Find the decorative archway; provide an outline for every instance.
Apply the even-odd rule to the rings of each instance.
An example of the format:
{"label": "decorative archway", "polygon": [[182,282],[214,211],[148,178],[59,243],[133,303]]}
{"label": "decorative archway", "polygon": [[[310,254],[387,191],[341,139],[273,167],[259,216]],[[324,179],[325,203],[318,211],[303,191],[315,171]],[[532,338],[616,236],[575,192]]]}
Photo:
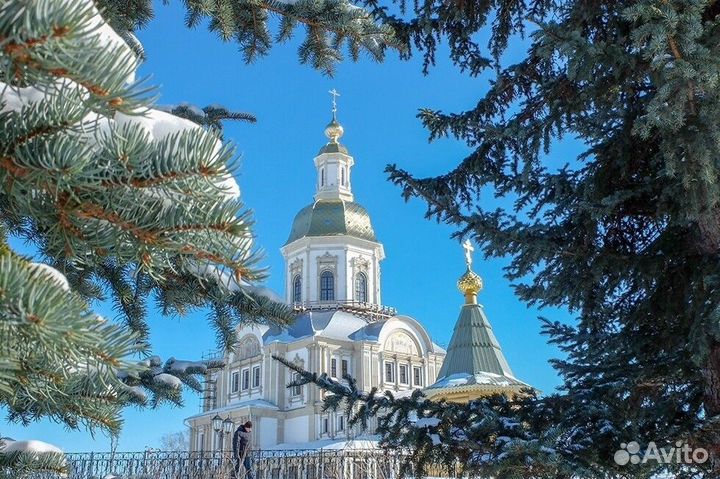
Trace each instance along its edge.
{"label": "decorative archway", "polygon": [[235,348],[235,360],[242,360],[261,355],[261,348],[260,343],[257,338],[253,335],[247,335],[238,342]]}

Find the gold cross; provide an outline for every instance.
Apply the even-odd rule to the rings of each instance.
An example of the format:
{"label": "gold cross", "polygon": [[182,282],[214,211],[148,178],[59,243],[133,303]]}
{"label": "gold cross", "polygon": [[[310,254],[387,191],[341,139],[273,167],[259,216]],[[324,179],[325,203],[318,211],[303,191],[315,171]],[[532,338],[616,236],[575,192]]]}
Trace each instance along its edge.
{"label": "gold cross", "polygon": [[467,267],[470,268],[470,267],[472,263],[472,253],[474,249],[469,239],[466,239],[462,246],[465,251],[465,258]]}
{"label": "gold cross", "polygon": [[333,116],[334,118],[337,110],[337,104],[336,99],[341,95],[334,88],[328,92],[333,96],[332,101],[332,110]]}

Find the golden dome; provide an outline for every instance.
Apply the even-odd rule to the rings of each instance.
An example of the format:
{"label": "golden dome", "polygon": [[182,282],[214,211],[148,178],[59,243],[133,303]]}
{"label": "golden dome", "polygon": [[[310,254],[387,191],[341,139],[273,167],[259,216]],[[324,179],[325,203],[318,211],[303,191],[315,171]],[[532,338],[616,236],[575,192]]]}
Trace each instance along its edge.
{"label": "golden dome", "polygon": [[342,126],[337,121],[334,116],[332,120],[327,126],[325,130],[325,135],[329,138],[332,143],[338,143],[339,138],[344,134],[344,130]]}
{"label": "golden dome", "polygon": [[468,304],[475,304],[477,294],[482,290],[483,286],[482,278],[468,267],[466,271],[458,280],[457,285],[460,292],[464,294]]}

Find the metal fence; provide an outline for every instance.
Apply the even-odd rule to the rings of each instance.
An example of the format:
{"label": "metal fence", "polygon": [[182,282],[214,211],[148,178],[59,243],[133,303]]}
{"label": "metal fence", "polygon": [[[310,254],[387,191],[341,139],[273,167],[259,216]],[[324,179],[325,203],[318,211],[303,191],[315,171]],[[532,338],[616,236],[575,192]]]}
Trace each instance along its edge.
{"label": "metal fence", "polygon": [[[69,471],[68,479],[247,479],[244,467],[240,466],[238,473],[234,474],[235,464],[230,455],[218,452],[177,452],[148,451],[131,453],[66,453]],[[255,479],[398,479],[403,455],[396,452],[371,449],[350,451],[318,450],[253,451],[249,454]]]}

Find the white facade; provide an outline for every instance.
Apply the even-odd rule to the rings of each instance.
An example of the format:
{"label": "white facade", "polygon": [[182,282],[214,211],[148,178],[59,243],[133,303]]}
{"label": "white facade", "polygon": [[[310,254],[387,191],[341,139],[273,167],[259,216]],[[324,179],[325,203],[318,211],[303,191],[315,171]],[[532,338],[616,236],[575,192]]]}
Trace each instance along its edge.
{"label": "white facade", "polygon": [[[350,181],[353,159],[338,141],[343,129],[334,119],[325,131],[330,140],[315,159],[318,174],[314,202],[301,210],[295,218],[288,241],[281,249],[285,262],[285,300],[299,312],[296,321],[287,330],[263,326],[246,326],[237,331],[237,346],[225,356],[227,367],[208,376],[214,397],[205,401],[202,413],[189,418],[192,450],[213,450],[221,447],[221,439],[212,429],[211,420],[215,415],[231,418],[237,426],[250,419],[253,423],[254,448],[268,448],[280,444],[299,444],[322,439],[345,439],[353,435],[341,413],[326,413],[322,411],[323,392],[312,384],[294,388],[285,387],[293,378],[290,370],[270,356],[281,355],[308,370],[327,374],[340,380],[346,374],[356,378],[359,388],[366,390],[376,387],[401,393],[428,386],[435,381],[446,352],[434,343],[420,323],[381,305],[380,263],[384,257],[383,245],[376,239],[368,213],[354,201]],[[229,447],[229,438],[223,442],[224,449]]]}
{"label": "white facade", "polygon": [[351,169],[354,164],[354,159],[345,152],[339,151],[321,152],[314,160],[317,171],[316,191],[315,200],[338,198],[347,201],[353,201],[353,195],[351,189],[351,180],[350,182]]}
{"label": "white facade", "polygon": [[[380,261],[385,258],[382,244],[348,236],[334,237],[302,238],[283,247],[282,251],[286,261],[286,285],[285,298],[288,303],[299,302],[303,303],[308,302],[354,301],[381,304],[380,273]],[[334,292],[332,301],[321,295],[323,272],[332,274]],[[356,281],[366,281],[365,296],[359,294]],[[300,280],[300,296],[296,295],[296,284]]]}

